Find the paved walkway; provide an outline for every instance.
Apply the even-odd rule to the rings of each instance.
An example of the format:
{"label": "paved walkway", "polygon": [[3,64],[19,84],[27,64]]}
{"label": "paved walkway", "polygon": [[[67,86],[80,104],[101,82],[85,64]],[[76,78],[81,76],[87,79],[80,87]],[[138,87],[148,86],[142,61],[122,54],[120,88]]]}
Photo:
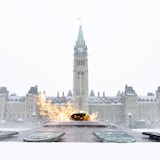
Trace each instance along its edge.
{"label": "paved walkway", "polygon": [[38,131],[61,131],[65,132],[65,135],[60,138],[59,142],[85,142],[90,143],[92,142],[101,143],[100,139],[93,135],[93,132],[100,131],[116,131],[120,130],[125,132],[132,136],[136,139],[136,142],[153,142],[148,137],[144,135],[140,132],[132,131],[134,130],[127,129],[121,126],[120,127],[118,126],[109,125],[103,122],[82,122],[78,121],[76,122],[55,122],[49,123],[45,125],[41,126],[42,125],[36,125],[38,126],[32,124],[24,126],[25,125],[16,126],[18,125],[13,126],[7,129],[11,129],[12,127],[12,131],[19,129],[19,134],[6,139],[2,139],[1,141],[16,142],[23,142],[23,138],[28,135]]}

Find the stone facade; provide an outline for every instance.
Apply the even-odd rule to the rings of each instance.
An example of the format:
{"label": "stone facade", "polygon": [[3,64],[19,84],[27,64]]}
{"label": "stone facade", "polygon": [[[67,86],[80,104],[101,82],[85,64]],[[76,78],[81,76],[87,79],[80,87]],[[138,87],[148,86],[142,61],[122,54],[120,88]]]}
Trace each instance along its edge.
{"label": "stone facade", "polygon": [[149,94],[145,96],[137,96],[137,95],[134,90],[126,85],[125,87],[125,91],[121,93],[121,94],[114,97],[105,97],[107,96],[101,97],[97,96],[90,97],[90,105],[89,103],[90,112],[92,113],[96,111],[99,113],[97,117],[101,120],[107,120],[116,123],[127,123],[129,120],[129,114],[131,114],[130,117],[131,115],[132,122],[144,121],[153,122],[158,122],[160,119],[160,106],[159,95],[160,91],[159,86],[157,92],[156,90],[156,95],[152,94]]}
{"label": "stone facade", "polygon": [[[0,90],[0,121],[4,121],[2,120],[9,121],[20,121],[24,120],[28,121],[32,121],[36,119],[38,120],[39,114],[38,108],[37,105],[37,99],[36,97],[38,93],[39,92],[35,92],[36,90],[37,91],[37,86],[35,87],[31,87],[26,96],[18,96],[15,94],[13,94],[9,95],[9,90],[8,92],[6,86],[4,91],[4,87],[1,87]],[[34,89],[34,92],[33,91]]]}
{"label": "stone facade", "polygon": [[[98,121],[108,121],[114,123],[128,123],[129,119],[129,112],[131,115],[132,122],[144,121],[151,122],[156,122],[160,121],[160,87],[156,90],[156,94],[149,94],[145,96],[137,96],[133,88],[126,85],[124,92],[118,92],[117,96],[105,96],[105,94],[102,96],[98,93],[97,97],[91,90],[88,100],[88,109],[89,109],[88,113],[90,114],[98,112]],[[37,87],[31,87],[34,91],[29,90],[26,96],[17,96],[14,94],[12,94],[7,97],[5,92],[0,94],[0,120],[13,121],[25,120],[26,121],[37,121],[41,120],[41,115],[40,117],[37,104],[37,100],[36,98],[38,94]],[[62,97],[58,92],[57,96],[47,97],[47,100],[51,100],[52,103],[56,105],[64,105],[69,101],[73,102],[73,96],[70,90],[67,95],[62,94]]]}

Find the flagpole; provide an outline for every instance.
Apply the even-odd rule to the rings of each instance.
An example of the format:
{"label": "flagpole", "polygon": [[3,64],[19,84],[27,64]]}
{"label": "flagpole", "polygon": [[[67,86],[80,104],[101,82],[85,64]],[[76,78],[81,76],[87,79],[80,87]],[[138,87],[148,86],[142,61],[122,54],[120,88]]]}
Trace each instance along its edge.
{"label": "flagpole", "polygon": [[79,17],[78,20],[80,27],[81,25],[81,17]]}

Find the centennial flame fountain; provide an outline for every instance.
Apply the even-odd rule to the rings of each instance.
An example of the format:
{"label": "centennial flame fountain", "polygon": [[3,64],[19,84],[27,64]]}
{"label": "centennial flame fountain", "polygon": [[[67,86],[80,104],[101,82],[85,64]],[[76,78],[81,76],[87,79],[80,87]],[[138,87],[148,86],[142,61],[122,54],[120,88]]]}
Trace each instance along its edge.
{"label": "centennial flame fountain", "polygon": [[39,114],[44,117],[50,121],[59,121],[57,122],[66,121],[74,121],[72,120],[81,121],[96,121],[97,119],[98,114],[97,112],[95,113],[89,114],[84,111],[82,111],[78,109],[73,107],[72,103],[70,101],[68,102],[64,105],[56,105],[52,104],[50,100],[46,100],[46,94],[42,93],[37,96],[37,104],[39,108]]}
{"label": "centennial flame fountain", "polygon": [[36,128],[33,134],[27,134],[29,135],[25,137],[24,136],[23,141],[35,142],[48,142],[52,141],[69,142],[123,142],[121,143],[128,142],[135,142],[135,138],[121,131],[116,127],[113,125],[107,124],[106,122],[98,121],[97,120],[98,113],[89,114],[84,111],[82,111],[73,107],[71,102],[69,102],[64,105],[56,105],[52,104],[51,100],[47,100],[46,98],[46,94],[39,94],[37,97],[37,105],[39,108],[39,114],[46,119],[50,121],[49,122],[45,124],[40,128]]}
{"label": "centennial flame fountain", "polygon": [[37,97],[37,105],[39,108],[39,114],[43,117],[49,121],[49,122],[44,125],[40,130],[40,132],[55,132],[66,133],[60,141],[67,142],[91,142],[100,141],[100,139],[97,140],[93,134],[92,133],[92,132],[97,131],[102,131],[106,129],[107,128],[108,130],[108,124],[107,127],[105,122],[101,122],[97,120],[98,114],[98,112],[97,112],[90,114],[76,108],[75,109],[70,100],[64,105],[56,105],[51,103],[51,100],[46,100],[46,94],[39,94]]}

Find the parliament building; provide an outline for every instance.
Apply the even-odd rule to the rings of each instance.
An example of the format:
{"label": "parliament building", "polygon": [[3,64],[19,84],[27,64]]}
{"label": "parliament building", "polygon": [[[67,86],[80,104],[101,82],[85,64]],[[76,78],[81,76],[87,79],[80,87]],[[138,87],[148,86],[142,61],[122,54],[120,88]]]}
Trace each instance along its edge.
{"label": "parliament building", "polygon": [[[132,86],[125,85],[123,92],[117,91],[117,96],[106,96],[104,91],[101,95],[99,92],[96,95],[92,89],[89,93],[88,84],[88,59],[87,46],[83,34],[82,27],[80,24],[79,28],[78,35],[74,48],[73,67],[73,90],[68,92],[67,95],[57,93],[57,95],[52,97],[47,97],[53,104],[60,105],[66,104],[67,102],[71,101],[73,106],[90,114],[98,111],[98,115],[97,119],[101,121],[108,121],[112,123],[123,123],[125,124],[132,120],[132,122],[144,121],[152,123],[160,121],[160,87],[157,87],[156,93],[147,93],[146,96],[138,96]],[[38,87],[30,87],[28,93],[24,96],[18,96],[15,94],[10,94],[6,87],[0,87],[0,121],[21,121],[19,120],[28,121],[33,121],[33,119],[37,121],[41,120],[41,116],[39,115],[39,111],[37,105],[37,95],[39,94]]]}

